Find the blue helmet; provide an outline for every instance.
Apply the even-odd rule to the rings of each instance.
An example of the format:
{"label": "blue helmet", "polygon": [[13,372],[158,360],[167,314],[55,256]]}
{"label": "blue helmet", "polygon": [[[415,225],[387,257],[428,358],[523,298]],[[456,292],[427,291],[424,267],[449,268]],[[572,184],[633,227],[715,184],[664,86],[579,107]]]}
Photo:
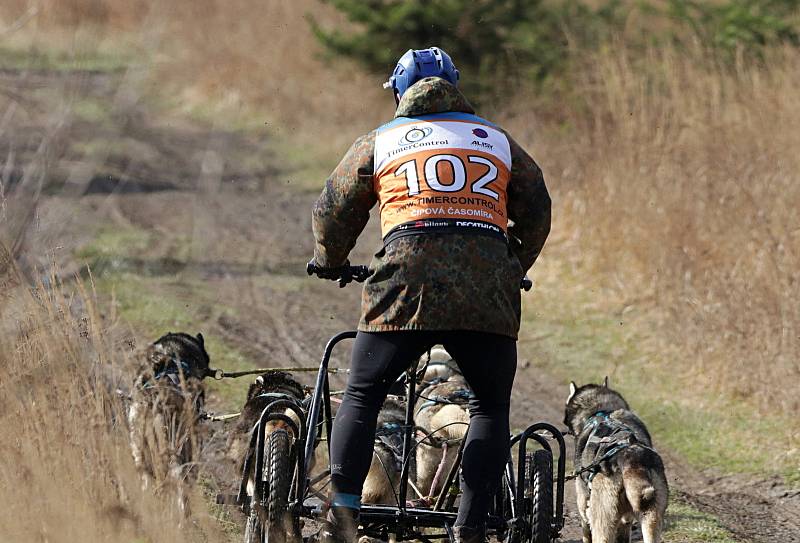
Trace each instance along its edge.
{"label": "blue helmet", "polygon": [[449,55],[437,47],[431,47],[426,49],[417,50],[409,49],[399,60],[388,82],[384,84],[384,88],[391,88],[401,97],[409,87],[419,80],[428,77],[440,77],[457,86],[459,76],[459,72],[455,67]]}

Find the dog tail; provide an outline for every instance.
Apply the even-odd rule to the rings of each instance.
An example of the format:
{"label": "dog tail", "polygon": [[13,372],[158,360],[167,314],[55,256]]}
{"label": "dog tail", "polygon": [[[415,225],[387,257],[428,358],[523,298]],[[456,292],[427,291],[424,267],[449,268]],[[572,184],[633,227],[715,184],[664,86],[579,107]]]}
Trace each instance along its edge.
{"label": "dog tail", "polygon": [[640,513],[660,508],[661,502],[665,502],[667,490],[667,485],[664,475],[663,463],[659,455],[652,449],[648,447],[633,445],[622,454],[622,471],[623,483],[626,495],[634,511]]}

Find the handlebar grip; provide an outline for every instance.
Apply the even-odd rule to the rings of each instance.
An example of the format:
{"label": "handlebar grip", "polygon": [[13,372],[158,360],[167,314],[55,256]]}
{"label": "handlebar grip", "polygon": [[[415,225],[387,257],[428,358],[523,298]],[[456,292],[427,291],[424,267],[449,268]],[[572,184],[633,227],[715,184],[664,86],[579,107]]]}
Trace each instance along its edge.
{"label": "handlebar grip", "polygon": [[365,281],[373,272],[366,266],[362,265],[358,266],[352,266],[348,265],[332,268],[325,268],[317,265],[313,260],[307,263],[306,270],[308,275],[316,275],[322,279],[338,280],[341,288],[352,281],[361,282]]}
{"label": "handlebar grip", "polygon": [[[357,266],[344,266],[338,270],[340,286],[346,285],[350,280],[354,280],[358,282],[363,282],[373,273],[367,266],[363,265]],[[316,265],[313,261],[307,263],[306,271],[309,276],[317,274],[326,269]],[[526,276],[521,280],[520,288],[526,292],[531,290],[533,286],[533,281]]]}
{"label": "handlebar grip", "polygon": [[373,274],[366,265],[360,265],[358,266],[350,266],[350,273],[355,280],[359,282],[363,282],[368,277]]}

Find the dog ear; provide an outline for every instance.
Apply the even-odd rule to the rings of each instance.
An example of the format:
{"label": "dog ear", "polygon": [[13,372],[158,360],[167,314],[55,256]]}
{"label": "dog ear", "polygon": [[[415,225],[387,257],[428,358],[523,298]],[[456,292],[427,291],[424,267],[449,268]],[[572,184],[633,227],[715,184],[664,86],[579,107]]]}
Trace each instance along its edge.
{"label": "dog ear", "polygon": [[202,334],[198,332],[196,336],[197,339],[200,345],[200,346],[204,348],[204,338]]}
{"label": "dog ear", "polygon": [[609,380],[608,376],[605,376],[603,383],[603,387],[608,388],[609,388]]}
{"label": "dog ear", "polygon": [[577,391],[577,386],[575,382],[571,381],[569,385],[570,391],[570,393],[566,401],[567,405],[570,401],[574,396]]}

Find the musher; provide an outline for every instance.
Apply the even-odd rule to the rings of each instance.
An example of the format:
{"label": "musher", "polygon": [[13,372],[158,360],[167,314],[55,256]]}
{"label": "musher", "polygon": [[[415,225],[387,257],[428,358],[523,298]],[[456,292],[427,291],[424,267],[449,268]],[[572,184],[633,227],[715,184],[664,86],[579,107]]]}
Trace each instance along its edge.
{"label": "musher", "polygon": [[550,229],[551,201],[540,169],[531,157],[499,127],[477,116],[457,87],[459,74],[448,55],[437,47],[405,52],[385,86],[392,89],[397,106],[394,120],[357,139],[328,179],[313,209],[313,231],[316,241],[313,264],[323,268],[320,277],[338,279],[340,268],[349,265],[348,255],[368,221],[371,207],[379,204],[383,246],[373,257],[362,297],[362,313],[353,350],[348,384],[333,426],[331,446],[332,495],[323,541],[355,542],[362,487],[370,465],[378,413],[391,385],[408,367],[435,344],[442,344],[456,361],[476,396],[470,404],[470,425],[463,454],[462,495],[454,529],[458,542],[485,542],[485,521],[508,455],[510,397],[516,366],[516,340],[520,324],[520,283],[542,249]]}

